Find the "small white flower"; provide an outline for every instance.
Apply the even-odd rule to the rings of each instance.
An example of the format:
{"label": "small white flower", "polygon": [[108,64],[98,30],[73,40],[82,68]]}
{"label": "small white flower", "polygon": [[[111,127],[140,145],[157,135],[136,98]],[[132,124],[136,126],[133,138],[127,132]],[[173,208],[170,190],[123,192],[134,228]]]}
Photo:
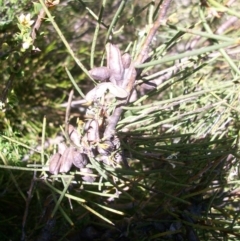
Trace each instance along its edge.
{"label": "small white flower", "polygon": [[22,45],[23,50],[24,49],[28,49],[30,47],[30,43],[28,42],[24,42]]}
{"label": "small white flower", "polygon": [[27,15],[21,14],[18,19],[20,24],[26,27],[30,28],[30,27],[34,22],[34,20],[31,20],[31,17],[29,12]]}
{"label": "small white flower", "polygon": [[22,48],[25,50],[29,48],[32,44],[33,42],[31,37],[23,39]]}
{"label": "small white flower", "polygon": [[0,110],[3,110],[5,106],[5,105],[1,100],[0,102]]}

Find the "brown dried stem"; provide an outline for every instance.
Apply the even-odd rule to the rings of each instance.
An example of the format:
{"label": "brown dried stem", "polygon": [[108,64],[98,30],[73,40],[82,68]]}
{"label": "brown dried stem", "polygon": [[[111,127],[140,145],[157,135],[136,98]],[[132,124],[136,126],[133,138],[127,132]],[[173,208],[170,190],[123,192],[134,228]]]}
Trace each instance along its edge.
{"label": "brown dried stem", "polygon": [[[145,42],[144,42],[140,52],[134,64],[137,65],[143,63],[143,62],[146,58],[147,55],[148,57],[148,53],[149,47],[153,39],[162,23],[164,22],[167,11],[172,0],[165,0],[161,5],[159,15],[157,19],[154,23],[147,35]],[[131,77],[128,82],[127,91],[131,91],[133,87],[135,82],[134,75],[131,75]]]}
{"label": "brown dried stem", "polygon": [[[36,21],[32,29],[31,36],[33,40],[33,42],[34,42],[37,36],[37,33],[42,23],[42,22],[46,15],[46,13],[42,7],[39,13]],[[51,8],[59,4],[59,0],[45,0],[45,4],[47,8]]]}
{"label": "brown dried stem", "polygon": [[42,8],[39,13],[36,21],[32,29],[31,36],[33,40],[34,41],[35,41],[37,34],[38,31],[40,27],[42,22],[45,17],[46,14],[43,8]]}
{"label": "brown dried stem", "polygon": [[71,104],[73,97],[74,92],[72,89],[69,94],[68,102],[67,104],[65,118],[65,136],[69,144],[70,143],[72,146],[77,147],[70,138],[69,133],[69,126],[70,116],[71,108]]}
{"label": "brown dried stem", "polygon": [[35,185],[36,175],[36,171],[34,171],[32,180],[31,181],[30,187],[28,191],[28,196],[26,201],[26,205],[23,218],[22,225],[22,234],[21,241],[25,241],[26,236],[25,233],[25,229],[27,218],[29,211],[30,202],[31,202],[33,195],[33,190]]}

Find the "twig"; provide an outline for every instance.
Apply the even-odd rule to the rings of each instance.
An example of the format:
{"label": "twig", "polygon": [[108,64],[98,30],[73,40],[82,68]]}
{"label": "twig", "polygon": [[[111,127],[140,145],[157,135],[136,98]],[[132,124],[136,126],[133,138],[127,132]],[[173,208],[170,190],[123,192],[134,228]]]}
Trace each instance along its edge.
{"label": "twig", "polygon": [[32,36],[33,41],[35,41],[37,34],[38,31],[41,25],[42,21],[45,17],[46,14],[44,10],[45,9],[41,9],[39,14],[38,15],[37,19],[32,29],[31,38]]}
{"label": "twig", "polygon": [[70,116],[72,101],[74,92],[72,89],[69,94],[68,102],[67,104],[65,118],[65,138],[66,138],[68,143],[72,146],[73,146],[78,149],[79,149],[79,145],[78,147],[71,139],[69,135],[69,126]]}
{"label": "twig", "polygon": [[34,171],[33,177],[31,181],[30,187],[28,192],[28,196],[26,202],[26,206],[23,218],[22,227],[22,234],[21,241],[25,241],[26,240],[25,229],[26,222],[28,214],[30,202],[31,202],[33,190],[35,184],[36,176],[36,171]]}
{"label": "twig", "polygon": [[[148,34],[139,54],[134,64],[137,65],[141,64],[146,58],[146,57],[148,54],[149,47],[151,43],[159,28],[164,21],[167,11],[172,0],[164,0],[160,7],[160,12],[158,18],[153,25]],[[135,82],[135,78],[134,74],[132,74],[130,79],[128,80],[127,91],[131,91],[133,87]]]}
{"label": "twig", "polygon": [[[37,33],[42,23],[42,22],[46,15],[46,13],[44,9],[45,8],[41,8],[36,21],[33,27],[32,31],[31,36],[33,40],[33,42],[34,42],[37,36]],[[44,2],[47,8],[51,8],[59,4],[60,1],[58,0],[53,0],[55,1],[50,0],[49,2],[49,0],[45,0],[45,2]]]}
{"label": "twig", "polygon": [[172,0],[164,0],[160,7],[160,12],[158,18],[153,25],[148,34],[145,41],[142,46],[141,51],[138,56],[136,61],[135,62],[136,65],[141,64],[145,58],[145,57],[148,53],[148,50],[151,43],[153,39],[156,34],[157,31],[161,25],[164,21],[167,11]]}
{"label": "twig", "polygon": [[7,83],[5,88],[3,90],[1,95],[0,100],[1,101],[4,103],[6,102],[9,90],[11,90],[12,86],[12,81],[13,83],[12,77],[11,75]]}
{"label": "twig", "polygon": [[[44,0],[39,0],[44,10],[45,11],[48,18],[54,28],[62,41],[63,45],[64,44],[72,58],[74,59],[76,63],[83,71],[89,78],[90,79],[94,82],[93,78],[91,77],[86,68],[82,63],[76,56],[62,32],[59,28],[53,17],[48,9],[48,6],[45,5],[43,1]],[[58,0],[56,0],[57,3]],[[54,0],[53,3],[55,2]]]}
{"label": "twig", "polygon": [[[28,192],[28,196],[26,202],[26,206],[23,219],[22,226],[22,239],[20,240],[24,241],[25,239],[25,229],[26,221],[28,214],[29,207],[33,194],[33,190],[36,179],[36,175],[37,171],[35,170],[34,169],[33,177],[31,181],[30,187]],[[45,116],[43,120],[42,137],[41,155],[42,166],[43,164],[44,166],[44,148],[45,140],[46,122],[46,118]],[[36,162],[33,163],[36,164]]]}
{"label": "twig", "polygon": [[[69,119],[71,107],[71,103],[73,98],[73,94],[74,92],[72,89],[69,94],[68,102],[66,110],[65,119],[65,134],[68,141],[71,141],[69,135]],[[73,144],[72,142],[71,144]]]}
{"label": "twig", "polygon": [[230,17],[229,19],[219,26],[216,32],[216,34],[219,34],[220,35],[224,33],[224,31],[225,31],[230,27],[232,27],[238,20],[239,19],[235,16]]}

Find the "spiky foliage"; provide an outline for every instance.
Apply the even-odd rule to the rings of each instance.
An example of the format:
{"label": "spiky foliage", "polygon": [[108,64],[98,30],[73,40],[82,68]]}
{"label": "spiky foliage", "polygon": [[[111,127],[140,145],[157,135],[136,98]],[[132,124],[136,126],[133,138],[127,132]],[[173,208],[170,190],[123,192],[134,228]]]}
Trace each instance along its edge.
{"label": "spiky foliage", "polygon": [[[42,51],[19,51],[23,43],[7,39],[2,48],[3,69],[1,71],[5,85],[3,85],[1,122],[2,130],[0,142],[1,172],[1,233],[2,239],[45,240],[72,240],[76,237],[93,240],[105,240],[109,238],[120,240],[239,240],[239,171],[238,167],[239,149],[239,65],[238,61],[239,47],[239,15],[236,2],[228,6],[211,0],[187,5],[172,2],[165,17],[148,47],[148,52],[142,52],[165,1],[103,1],[97,5],[92,2],[76,1],[57,5],[51,12],[54,19],[47,13],[48,21],[42,23],[40,32],[44,31],[44,35],[38,35],[33,44]],[[116,128],[122,154],[127,160],[129,167],[115,163],[98,162],[96,157],[91,157],[87,167],[92,170],[95,181],[91,183],[81,180],[83,173],[73,169],[69,173],[51,176],[48,171],[49,158],[54,151],[54,143],[59,133],[65,131],[59,126],[64,126],[65,110],[58,105],[65,101],[72,84],[80,86],[81,91],[86,94],[95,85],[88,76],[86,69],[103,65],[105,44],[110,40],[119,47],[121,51],[130,53],[137,70],[135,85],[138,95],[134,102],[121,105],[122,111]],[[71,123],[76,125],[81,133],[81,125],[85,121],[83,112],[72,109]],[[137,62],[140,55],[145,55],[145,61]],[[117,107],[114,105],[108,114],[112,115]],[[75,98],[80,97],[75,87]]]}

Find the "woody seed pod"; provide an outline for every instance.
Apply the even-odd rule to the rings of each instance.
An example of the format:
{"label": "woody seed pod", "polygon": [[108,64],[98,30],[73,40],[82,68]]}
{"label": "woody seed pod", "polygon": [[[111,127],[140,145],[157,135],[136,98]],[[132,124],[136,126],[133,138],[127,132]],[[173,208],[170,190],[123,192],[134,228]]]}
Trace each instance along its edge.
{"label": "woody seed pod", "polygon": [[123,77],[124,70],[122,60],[121,54],[119,49],[117,46],[110,43],[109,42],[106,46],[107,58],[107,62],[108,66],[106,66],[110,69],[111,73],[110,80],[113,84],[121,85],[121,81]]}
{"label": "woody seed pod", "polygon": [[87,124],[86,125],[86,130],[85,128],[87,135],[87,140],[90,142],[95,142],[99,140],[99,129],[98,122],[95,120],[89,120]]}
{"label": "woody seed pod", "polygon": [[95,182],[95,177],[90,175],[86,175],[89,174],[92,174],[93,172],[91,169],[87,168],[81,168],[80,171],[84,173],[85,173],[87,174],[83,176],[82,177],[82,178],[84,181],[92,183],[94,180]]}
{"label": "woody seed pod", "polygon": [[68,129],[69,136],[73,143],[78,146],[80,144],[80,140],[81,138],[78,132],[75,127],[69,124]]}
{"label": "woody seed pod", "polygon": [[128,53],[124,53],[121,58],[122,58],[122,61],[124,69],[130,68],[129,67],[131,63],[131,55]]}
{"label": "woody seed pod", "polygon": [[61,142],[59,143],[58,144],[58,153],[62,155],[63,155],[63,154],[67,147],[65,143],[66,142]]}
{"label": "woody seed pod", "polygon": [[85,97],[85,99],[89,102],[91,102],[96,100],[99,98],[100,98],[106,94],[107,90],[114,96],[118,98],[126,98],[128,95],[127,91],[120,87],[112,83],[108,82],[99,84],[94,88],[90,91],[89,91]]}
{"label": "woody seed pod", "polygon": [[104,67],[96,67],[90,70],[89,73],[90,75],[93,79],[101,81],[105,81],[109,79],[110,77],[111,72],[109,68],[102,66]]}
{"label": "woody seed pod", "polygon": [[110,93],[113,95],[118,98],[126,98],[128,96],[128,92],[124,89],[116,85],[109,83],[108,88]]}
{"label": "woody seed pod", "polygon": [[78,168],[82,168],[86,166],[87,164],[87,160],[85,155],[80,153],[79,151],[75,150],[74,149],[73,156],[73,161],[72,159],[74,166],[76,166]]}
{"label": "woody seed pod", "polygon": [[61,155],[58,153],[56,153],[52,156],[51,157],[49,163],[49,172],[55,175],[57,175],[59,171],[59,168],[61,164],[60,159],[61,159]]}
{"label": "woody seed pod", "polygon": [[64,152],[61,158],[61,164],[59,172],[60,172],[63,173],[61,172],[67,173],[71,168],[72,167],[73,155],[74,148],[72,147],[68,147]]}

